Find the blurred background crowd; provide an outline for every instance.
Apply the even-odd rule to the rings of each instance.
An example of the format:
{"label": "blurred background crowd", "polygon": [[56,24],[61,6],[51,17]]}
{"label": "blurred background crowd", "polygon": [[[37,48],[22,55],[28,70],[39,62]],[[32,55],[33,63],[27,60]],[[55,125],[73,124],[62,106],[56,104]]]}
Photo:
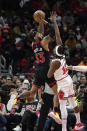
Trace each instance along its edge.
{"label": "blurred background crowd", "polygon": [[[6,124],[6,129],[5,127],[2,131],[6,130],[11,131],[11,129],[22,122],[23,110],[21,116],[21,111],[23,108],[23,103],[25,103],[29,105],[30,99],[33,101],[34,98],[31,98],[24,100],[19,100],[17,105],[19,105],[16,110],[12,112],[12,110],[8,108],[8,102],[12,94],[18,94],[22,93],[22,91],[31,89],[30,88],[34,77],[35,69],[34,71],[35,61],[31,45],[31,40],[29,37],[29,33],[30,29],[34,28],[36,29],[38,24],[33,19],[33,14],[37,9],[43,10],[46,14],[46,20],[49,21],[50,13],[52,11],[56,11],[57,13],[57,22],[59,27],[62,40],[67,49],[66,56],[67,64],[70,65],[86,65],[87,67],[87,1],[85,0],[23,0],[0,0],[0,103],[0,113],[2,113],[4,117],[5,115],[6,121],[4,118],[4,123]],[[69,71],[71,72],[69,72],[72,78],[74,83],[74,87],[77,98],[78,103],[81,107],[81,118],[83,123],[87,124],[87,73],[73,72]],[[45,27],[45,35],[49,32],[49,28]],[[38,104],[38,98],[36,95],[34,106],[37,102]],[[14,127],[13,123],[17,124]],[[32,127],[26,127],[28,128],[26,129],[30,128]],[[51,46],[50,44],[50,48],[52,48]],[[36,111],[37,106],[35,108]]]}

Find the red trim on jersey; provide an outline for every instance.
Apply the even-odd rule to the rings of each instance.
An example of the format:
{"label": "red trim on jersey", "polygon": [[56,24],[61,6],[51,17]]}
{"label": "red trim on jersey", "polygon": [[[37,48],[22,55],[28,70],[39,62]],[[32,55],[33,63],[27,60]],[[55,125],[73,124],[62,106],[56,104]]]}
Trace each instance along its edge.
{"label": "red trim on jersey", "polygon": [[31,84],[37,87],[38,88],[42,87],[34,84],[33,84]]}
{"label": "red trim on jersey", "polygon": [[62,80],[68,76],[68,73],[66,76],[56,81],[61,81]]}
{"label": "red trim on jersey", "polygon": [[4,105],[3,103],[0,103],[0,110],[1,112]]}
{"label": "red trim on jersey", "polygon": [[38,44],[38,42],[33,42],[32,47],[33,50],[33,45],[36,44]]}
{"label": "red trim on jersey", "polygon": [[51,86],[57,82],[55,80],[53,83],[49,84],[49,86]]}
{"label": "red trim on jersey", "polygon": [[38,44],[38,42],[34,42],[34,44]]}

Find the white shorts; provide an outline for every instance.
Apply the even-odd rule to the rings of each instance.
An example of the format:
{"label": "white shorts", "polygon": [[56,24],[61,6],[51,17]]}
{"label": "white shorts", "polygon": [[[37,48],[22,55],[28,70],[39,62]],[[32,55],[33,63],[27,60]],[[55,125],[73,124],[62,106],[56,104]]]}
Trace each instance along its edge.
{"label": "white shorts", "polygon": [[73,82],[70,76],[67,76],[67,77],[59,81],[57,81],[58,89],[57,88],[59,100],[66,100],[71,97],[74,97],[74,93],[75,95],[73,87]]}

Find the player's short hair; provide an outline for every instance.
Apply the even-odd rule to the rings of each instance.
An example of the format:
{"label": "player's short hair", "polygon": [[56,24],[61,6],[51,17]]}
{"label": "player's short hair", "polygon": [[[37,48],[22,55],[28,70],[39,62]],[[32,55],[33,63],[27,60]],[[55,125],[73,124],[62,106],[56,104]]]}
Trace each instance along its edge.
{"label": "player's short hair", "polygon": [[30,41],[34,41],[34,38],[37,32],[35,29],[31,29],[29,33],[29,37]]}

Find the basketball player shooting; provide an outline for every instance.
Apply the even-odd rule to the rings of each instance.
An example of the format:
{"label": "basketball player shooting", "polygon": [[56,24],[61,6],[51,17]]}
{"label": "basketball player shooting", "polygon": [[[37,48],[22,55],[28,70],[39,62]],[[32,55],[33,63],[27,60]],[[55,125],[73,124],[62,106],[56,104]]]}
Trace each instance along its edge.
{"label": "basketball player shooting", "polygon": [[[58,26],[56,22],[56,14],[52,13],[51,16],[51,21],[53,22],[54,26],[54,28],[45,20],[41,18],[39,13],[39,23],[43,23],[48,25],[48,27],[50,27],[52,31],[46,36],[40,40],[39,38],[38,40],[38,32],[34,30],[31,30],[29,33],[31,37],[30,37],[32,40],[32,46],[36,60],[36,68],[35,66],[36,71],[35,76],[35,80],[32,85],[32,89],[31,90],[20,95],[20,97],[25,97],[31,95],[35,95],[35,92],[36,94],[38,88],[41,88],[42,84],[43,86],[45,82],[47,82],[49,86],[53,89],[54,93],[57,94],[57,89],[56,82],[53,76],[49,79],[47,76],[48,68],[49,70],[50,59],[49,48],[49,44],[52,40],[52,38],[55,34],[56,31],[58,33],[59,33]],[[58,38],[58,43],[56,44],[61,44],[61,41],[59,36]],[[54,30],[55,27],[55,31]]]}

